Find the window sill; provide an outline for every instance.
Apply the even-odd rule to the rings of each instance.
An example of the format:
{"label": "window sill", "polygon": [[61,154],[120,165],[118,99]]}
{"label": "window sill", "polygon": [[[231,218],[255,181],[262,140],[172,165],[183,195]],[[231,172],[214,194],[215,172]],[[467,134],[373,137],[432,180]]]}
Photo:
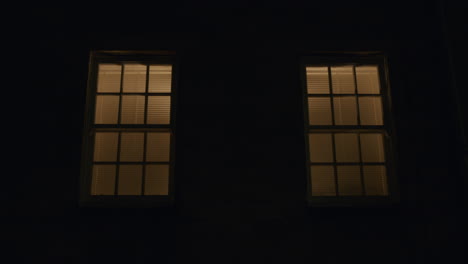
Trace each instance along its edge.
{"label": "window sill", "polygon": [[383,207],[386,208],[390,207],[394,207],[399,201],[397,197],[385,196],[376,196],[354,197],[348,196],[346,197],[309,197],[307,203],[309,207],[362,207],[379,208]]}
{"label": "window sill", "polygon": [[89,196],[89,197],[80,201],[80,207],[94,207],[127,208],[145,208],[168,207],[172,207],[174,203],[173,198],[169,196]]}

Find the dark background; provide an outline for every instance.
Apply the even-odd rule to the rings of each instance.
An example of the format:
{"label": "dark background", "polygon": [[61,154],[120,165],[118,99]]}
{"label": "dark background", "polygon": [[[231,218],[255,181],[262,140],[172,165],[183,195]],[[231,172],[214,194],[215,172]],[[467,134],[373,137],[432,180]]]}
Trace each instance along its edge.
{"label": "dark background", "polygon": [[[344,3],[316,1],[288,6],[272,3],[259,5],[235,3],[228,7],[181,2],[171,6],[154,2],[148,7],[132,5],[109,8],[87,6],[29,9],[24,17],[26,31],[16,31],[27,56],[27,74],[20,79],[27,87],[27,93],[16,92],[30,109],[19,109],[29,128],[16,133],[26,139],[13,155],[20,159],[19,173],[9,174],[9,179],[16,176],[13,189],[4,184],[7,202],[3,239],[8,253],[14,253],[18,263],[186,263],[456,263],[464,258],[462,239],[466,234],[463,210],[466,203],[466,147],[464,143],[462,115],[467,99],[464,66],[467,59],[466,22],[467,6],[453,1],[406,1],[381,4],[350,1]],[[179,63],[176,132],[176,204],[170,208],[82,208],[78,206],[79,180],[86,84],[90,50],[114,50],[171,50],[176,52]],[[305,201],[306,191],[303,114],[299,67],[300,58],[321,51],[382,51],[387,54],[392,102],[392,113],[395,120],[400,202],[390,207],[356,208],[308,208]]]}

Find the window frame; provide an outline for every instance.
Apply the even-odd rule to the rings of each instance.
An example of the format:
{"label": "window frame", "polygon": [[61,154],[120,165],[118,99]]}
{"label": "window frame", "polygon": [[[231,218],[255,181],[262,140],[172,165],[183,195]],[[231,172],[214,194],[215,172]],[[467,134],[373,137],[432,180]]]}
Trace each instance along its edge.
{"label": "window frame", "polygon": [[[358,53],[331,53],[325,52],[301,57],[300,64],[300,78],[303,103],[305,152],[306,178],[307,185],[306,196],[306,200],[309,207],[356,207],[391,206],[399,201],[398,181],[397,176],[396,137],[394,119],[392,115],[392,109],[391,94],[389,80],[387,56],[380,52]],[[388,196],[312,196],[312,189],[310,173],[311,169],[309,146],[309,133],[318,133],[309,125],[308,100],[309,96],[307,88],[307,84],[306,67],[310,66],[323,67],[350,65],[356,66],[369,64],[376,65],[378,69],[381,92],[380,92],[382,103],[383,125],[375,127],[367,126],[369,131],[376,128],[383,135],[386,161],[385,161],[387,181]],[[339,133],[346,133],[354,131],[362,131],[359,125],[353,126],[341,126],[331,125],[329,126],[323,126],[331,130],[335,129]],[[330,94],[331,101],[334,97]],[[332,163],[336,164],[336,160]]]}
{"label": "window frame", "polygon": [[[170,206],[174,204],[175,196],[175,177],[174,173],[175,167],[175,124],[176,116],[177,78],[178,66],[177,59],[174,51],[147,51],[95,50],[90,52],[88,71],[88,80],[87,84],[82,146],[80,182],[80,195],[79,202],[80,206],[91,207],[153,207]],[[169,176],[168,195],[91,195],[92,161],[94,149],[94,138],[96,126],[99,129],[114,129],[121,132],[141,130],[146,132],[155,131],[165,131],[170,133]],[[171,92],[167,94],[170,96],[170,123],[167,125],[153,124],[149,125],[145,124],[132,125],[120,124],[113,125],[99,124],[94,124],[94,119],[96,106],[97,88],[98,66],[101,63],[124,63],[126,62],[152,64],[172,64],[171,81]]]}

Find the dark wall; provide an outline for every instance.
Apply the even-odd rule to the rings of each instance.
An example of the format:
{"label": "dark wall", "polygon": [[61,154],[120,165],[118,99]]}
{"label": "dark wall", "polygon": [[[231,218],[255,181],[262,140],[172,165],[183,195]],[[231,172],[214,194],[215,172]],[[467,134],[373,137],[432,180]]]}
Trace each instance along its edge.
{"label": "dark wall", "polygon": [[[274,7],[203,8],[189,4],[167,7],[104,9],[38,9],[30,12],[29,35],[23,36],[24,42],[35,43],[33,71],[25,79],[31,93],[25,101],[35,109],[30,125],[37,129],[32,138],[31,160],[21,178],[13,199],[11,227],[5,239],[16,242],[15,253],[25,264],[44,260],[48,263],[340,263],[346,262],[413,263],[452,262],[462,255],[462,245],[456,242],[462,237],[461,192],[462,175],[458,147],[460,143],[456,128],[449,63],[440,4],[429,1],[414,3],[384,5],[321,3],[312,3],[293,8]],[[171,208],[142,209],[80,208],[78,202],[81,143],[89,53],[93,49],[176,50],[179,63],[176,132],[176,205]],[[392,112],[395,120],[401,201],[389,208],[307,208],[305,201],[306,183],[304,162],[303,115],[299,68],[300,58],[318,51],[383,51],[387,53],[392,97]]]}

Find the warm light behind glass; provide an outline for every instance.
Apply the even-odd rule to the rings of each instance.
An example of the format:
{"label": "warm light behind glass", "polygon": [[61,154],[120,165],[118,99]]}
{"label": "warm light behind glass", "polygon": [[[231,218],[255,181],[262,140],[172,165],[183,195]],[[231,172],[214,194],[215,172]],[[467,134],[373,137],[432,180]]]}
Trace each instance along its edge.
{"label": "warm light behind glass", "polygon": [[331,125],[332,123],[332,118],[331,105],[330,98],[326,97],[327,98],[317,97],[311,97],[313,98],[308,98],[309,111],[308,115],[309,119],[309,124],[312,125]]}
{"label": "warm light behind glass", "polygon": [[334,166],[311,166],[311,174],[312,196],[336,196],[336,189],[334,171]]}
{"label": "warm light behind glass", "polygon": [[368,166],[363,166],[363,172],[366,191],[366,194],[369,195],[383,196],[388,195],[387,181],[386,172],[385,166],[375,165]]}
{"label": "warm light behind glass", "polygon": [[117,124],[118,120],[119,102],[119,96],[108,95],[104,96],[98,95],[96,99],[95,124]]}
{"label": "warm light behind glass", "polygon": [[353,97],[335,97],[333,98],[334,106],[335,125],[357,125],[358,121],[357,120],[357,114],[356,99]]}
{"label": "warm light behind glass", "polygon": [[121,124],[143,124],[144,122],[145,100],[145,96],[135,95],[123,95],[121,99],[122,100],[121,115]]}
{"label": "warm light behind glass", "polygon": [[378,67],[376,66],[358,66],[354,69],[356,70],[357,88],[359,94],[379,94],[380,92],[380,84],[378,71]]}
{"label": "warm light behind glass", "polygon": [[311,94],[330,94],[328,68],[326,67],[306,67],[307,89],[308,93]]}
{"label": "warm light behind glass", "polygon": [[148,99],[148,108],[147,123],[150,124],[169,124],[170,122],[170,111],[171,105],[170,100],[170,96],[149,96]]}
{"label": "warm light behind glass", "polygon": [[353,70],[353,66],[341,66],[337,67],[331,67],[332,85],[332,90],[334,94],[350,94],[354,93],[355,89]]}
{"label": "warm light behind glass", "polygon": [[349,166],[337,166],[337,174],[338,182],[339,194],[343,196],[349,196],[362,195],[362,188],[361,177],[360,166],[351,165]]}
{"label": "warm light behind glass", "polygon": [[[172,81],[172,65],[153,65],[131,64],[118,65],[112,64],[98,64],[99,71],[98,76],[96,103],[94,124],[128,124],[170,124],[171,95],[170,97]],[[123,78],[121,78],[122,67],[123,69]]]}
{"label": "warm light behind glass", "polygon": [[94,165],[93,168],[92,174],[91,195],[114,195],[115,184],[116,170],[116,165]]}
{"label": "warm light behind glass", "polygon": [[332,134],[328,133],[329,134],[319,133],[310,133],[309,135],[310,161],[315,162],[333,162],[333,153]]}
{"label": "warm light behind glass", "polygon": [[362,154],[362,158],[363,162],[385,162],[384,146],[383,142],[383,138],[382,134],[372,133],[364,133],[360,135],[361,148]]}
{"label": "warm light behind glass", "polygon": [[98,76],[97,91],[101,93],[119,93],[120,91],[121,76],[122,66],[115,64],[98,64]]}
{"label": "warm light behind glass", "polygon": [[379,96],[374,96],[370,97],[360,97],[359,100],[359,104],[360,120],[362,125],[383,125],[383,119],[381,97]]}
{"label": "warm light behind glass", "polygon": [[168,195],[169,189],[169,165],[146,165],[145,190],[145,195]]}
{"label": "warm light behind glass", "polygon": [[336,162],[360,162],[359,153],[358,138],[357,134],[353,133],[334,133],[335,138],[336,158]]}
{"label": "warm light behind glass", "polygon": [[[309,133],[308,141],[309,145],[310,173],[312,189],[312,196],[337,196],[388,195],[386,183],[385,150],[383,133],[367,133],[365,129],[369,126],[377,127],[384,125],[382,100],[380,82],[379,69],[377,65],[364,65],[360,66],[346,65],[339,66],[306,66],[306,72]],[[352,132],[346,129],[347,126],[359,129]],[[329,130],[337,126],[341,126],[333,132]]]}
{"label": "warm light behind glass", "polygon": [[124,66],[123,87],[122,91],[125,93],[144,93],[146,89],[146,80],[147,66],[139,64],[125,64]]}
{"label": "warm light behind glass", "polygon": [[94,161],[101,162],[115,162],[117,159],[118,134],[118,133],[113,132],[99,132],[95,134],[94,155]]}
{"label": "warm light behind glass", "polygon": [[172,65],[151,65],[149,69],[149,92],[156,93],[169,93],[171,92],[172,72]]}
{"label": "warm light behind glass", "polygon": [[[155,133],[145,129],[147,125],[170,125],[172,74],[172,65],[158,64],[122,63],[124,64],[102,63],[98,65],[95,102],[94,125],[105,125],[106,129],[113,127],[110,131],[97,131],[94,135],[94,141],[91,189],[91,195],[169,195],[169,187],[170,149],[171,145],[169,127]],[[120,125],[125,125],[127,130],[121,130]],[[132,131],[132,125],[138,130]]]}
{"label": "warm light behind glass", "polygon": [[146,157],[147,161],[161,162],[165,162],[169,161],[170,157],[170,133],[162,132],[156,133],[147,133],[147,140]]}
{"label": "warm light behind glass", "polygon": [[143,165],[120,165],[119,172],[118,195],[141,195],[142,191],[142,171]]}
{"label": "warm light behind glass", "polygon": [[121,133],[120,157],[120,161],[125,162],[143,162],[144,137],[144,133],[134,132],[130,132],[128,133]]}

